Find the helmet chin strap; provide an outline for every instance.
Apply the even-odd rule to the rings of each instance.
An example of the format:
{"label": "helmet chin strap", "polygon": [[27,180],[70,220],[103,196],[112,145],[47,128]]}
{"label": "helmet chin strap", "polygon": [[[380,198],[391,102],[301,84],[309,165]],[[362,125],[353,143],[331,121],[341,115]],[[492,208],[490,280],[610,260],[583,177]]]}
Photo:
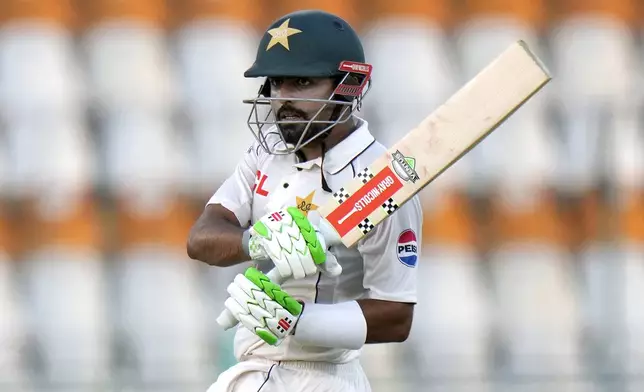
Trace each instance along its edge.
{"label": "helmet chin strap", "polygon": [[[328,136],[333,128],[331,128],[322,135],[320,136],[321,140],[321,181],[322,189],[329,193],[333,193],[327,182],[324,175],[324,168],[323,170],[324,163],[324,159],[326,151],[326,145],[325,140]],[[337,121],[341,113],[342,107],[343,106],[337,105],[334,109],[330,117],[331,121]]]}
{"label": "helmet chin strap", "polygon": [[321,145],[321,185],[323,190],[329,193],[333,192],[332,191],[330,187],[329,187],[324,175],[324,157],[326,148],[326,144],[324,140],[322,140]]}

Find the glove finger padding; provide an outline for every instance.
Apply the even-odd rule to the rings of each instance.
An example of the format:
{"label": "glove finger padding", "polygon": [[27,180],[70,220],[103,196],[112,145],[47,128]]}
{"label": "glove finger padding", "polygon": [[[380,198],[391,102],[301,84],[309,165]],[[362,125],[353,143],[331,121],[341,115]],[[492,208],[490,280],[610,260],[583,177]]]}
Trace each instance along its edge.
{"label": "glove finger padding", "polygon": [[[318,269],[330,277],[334,277],[339,276],[342,272],[342,268],[333,254],[327,251],[327,245],[326,240],[319,227],[314,224],[297,208],[289,208],[288,211],[292,216],[294,221],[300,228],[310,250]],[[312,274],[312,272],[306,274]]]}
{"label": "glove finger padding", "polygon": [[240,303],[240,299],[236,299],[233,297],[229,297],[224,304],[225,306],[243,326],[252,331],[254,331],[258,328],[262,328],[263,326],[260,320],[255,319],[248,310],[243,307]]}
{"label": "glove finger padding", "polygon": [[326,251],[324,239],[320,234],[320,231],[315,228],[301,210],[295,207],[288,207],[287,211],[300,230],[300,232],[303,236],[315,264],[320,264],[326,261]]}
{"label": "glove finger padding", "polygon": [[316,273],[316,269],[315,265],[312,261],[307,253],[301,253],[297,250],[291,253],[285,252],[282,253],[282,260],[286,262],[290,268],[291,274],[294,279],[301,279],[309,275]]}
{"label": "glove finger padding", "polygon": [[[241,299],[240,304],[244,308],[246,312],[251,313],[261,319],[263,317],[270,317],[275,314],[275,309],[276,309],[282,306],[272,299],[260,288],[252,282],[244,275],[238,274],[235,278],[233,283],[228,286],[228,292],[234,299]],[[257,305],[266,310],[267,313],[257,311],[253,314],[253,308]]]}
{"label": "glove finger padding", "polygon": [[272,282],[260,271],[252,267],[247,269],[244,275],[238,274],[232,283],[228,286],[227,290],[231,297],[226,300],[225,306],[242,325],[271,345],[279,345],[284,338],[290,334],[302,311],[302,305],[281,289],[279,285]]}
{"label": "glove finger padding", "polygon": [[251,230],[252,237],[251,242],[264,250],[273,262],[281,276],[285,278],[292,277],[299,279],[318,273],[317,266],[326,261],[326,247],[324,239],[319,231],[298,208],[290,207],[284,210],[280,210],[267,215],[254,224]]}
{"label": "glove finger padding", "polygon": [[265,275],[260,271],[253,267],[250,267],[245,271],[244,276],[251,282],[269,296],[269,297],[295,316],[299,316],[302,310],[302,305],[289,295],[282,290],[280,286],[274,283]]}

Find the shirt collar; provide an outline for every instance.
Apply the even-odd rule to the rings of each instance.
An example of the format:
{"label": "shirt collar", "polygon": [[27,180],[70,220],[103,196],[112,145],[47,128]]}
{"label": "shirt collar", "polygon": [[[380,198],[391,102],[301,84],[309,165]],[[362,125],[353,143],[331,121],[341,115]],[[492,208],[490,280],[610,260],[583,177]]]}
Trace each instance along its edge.
{"label": "shirt collar", "polygon": [[[375,139],[368,129],[368,121],[356,117],[360,124],[358,128],[343,140],[329,150],[324,155],[324,170],[330,174],[336,174],[346,167],[354,159],[369,147],[375,140]],[[307,170],[311,169],[314,165],[321,166],[321,158],[317,158],[309,161],[294,164],[295,167]]]}

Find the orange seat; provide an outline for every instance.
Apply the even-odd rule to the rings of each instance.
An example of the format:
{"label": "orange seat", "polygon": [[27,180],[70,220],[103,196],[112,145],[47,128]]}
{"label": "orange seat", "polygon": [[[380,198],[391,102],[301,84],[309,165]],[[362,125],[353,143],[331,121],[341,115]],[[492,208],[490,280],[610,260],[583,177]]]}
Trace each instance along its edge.
{"label": "orange seat", "polygon": [[545,0],[464,0],[458,13],[462,20],[466,20],[475,19],[481,17],[500,16],[516,18],[532,26],[540,26],[547,18]]}
{"label": "orange seat", "polygon": [[607,224],[606,220],[609,216],[609,207],[601,196],[599,191],[591,191],[583,195],[579,204],[580,220],[570,222],[571,225],[580,229],[580,237],[578,238],[581,244],[590,243],[605,240],[609,238],[613,235],[614,228]]}
{"label": "orange seat", "polygon": [[454,14],[452,7],[452,2],[447,0],[407,0],[403,1],[387,0],[362,0],[361,5],[361,12],[364,12],[367,20],[376,20],[389,17],[417,19],[424,19],[441,25],[446,27],[453,22]]}
{"label": "orange seat", "polygon": [[508,203],[505,197],[499,195],[493,198],[492,203],[491,224],[496,244],[500,245],[511,243],[535,243],[560,247],[567,247],[570,241],[568,232],[563,219],[558,210],[556,198],[552,192],[543,191],[539,197],[529,205],[515,205]]}
{"label": "orange seat", "polygon": [[[638,3],[641,0],[559,0],[553,3],[553,10],[555,18],[560,19],[566,19],[570,17],[586,15],[602,15],[619,19],[629,24],[635,22],[638,17]],[[642,20],[641,15],[638,19]]]}
{"label": "orange seat", "polygon": [[437,199],[432,201],[431,207],[424,208],[423,237],[423,243],[428,244],[468,247],[473,247],[476,241],[476,237],[475,228],[468,201],[465,195],[455,191],[450,191],[440,195],[439,194]]}
{"label": "orange seat", "polygon": [[126,20],[133,21],[157,27],[165,27],[169,24],[168,19],[168,12],[165,0],[138,0],[134,1],[112,0],[94,0],[92,1],[82,1],[84,17],[86,25],[89,26],[116,20]]}
{"label": "orange seat", "polygon": [[583,194],[577,195],[563,199],[560,208],[561,213],[569,248],[574,251],[607,236],[609,227],[600,223],[606,215],[606,207],[597,191],[588,191]]}
{"label": "orange seat", "polygon": [[625,196],[625,201],[617,216],[618,226],[617,233],[622,241],[644,244],[644,190],[640,190],[636,191],[630,191]]}
{"label": "orange seat", "polygon": [[104,234],[99,214],[99,206],[95,198],[87,194],[82,196],[76,201],[69,201],[70,205],[61,207],[48,205],[48,201],[40,201],[33,199],[23,199],[22,217],[21,242],[21,251],[29,251],[47,247],[62,247],[75,249],[94,250],[99,249],[103,246]]}
{"label": "orange seat", "polygon": [[2,0],[2,5],[0,5],[0,24],[24,20],[39,20],[45,23],[61,26],[72,29],[75,25],[77,21],[77,13],[72,0]]}
{"label": "orange seat", "polygon": [[171,0],[171,4],[172,14],[177,15],[174,19],[175,25],[187,24],[193,21],[219,19],[227,19],[247,22],[250,25],[255,26],[259,23],[261,12],[262,2],[258,0],[213,1],[211,0]]}
{"label": "orange seat", "polygon": [[[4,205],[0,205],[0,252],[6,252],[10,254],[15,253],[15,242],[13,238],[13,234],[16,228],[11,223],[10,219],[8,215],[7,210]],[[13,227],[13,230],[9,229]]]}
{"label": "orange seat", "polygon": [[139,211],[135,205],[124,198],[117,200],[115,230],[116,236],[114,245],[120,250],[126,250],[139,246],[152,244],[179,249],[184,249],[189,232],[198,216],[196,211],[188,200],[177,197],[170,201],[167,207],[154,212],[146,211]]}

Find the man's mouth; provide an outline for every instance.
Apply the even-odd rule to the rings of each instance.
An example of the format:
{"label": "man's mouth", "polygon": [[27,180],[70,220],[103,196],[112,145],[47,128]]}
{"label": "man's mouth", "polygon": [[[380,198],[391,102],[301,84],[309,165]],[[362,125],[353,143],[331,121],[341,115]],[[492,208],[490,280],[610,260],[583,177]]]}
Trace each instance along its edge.
{"label": "man's mouth", "polygon": [[281,116],[280,120],[285,121],[299,121],[303,120],[303,118],[299,116],[295,115],[288,115],[286,116]]}
{"label": "man's mouth", "polygon": [[284,121],[300,121],[304,120],[304,117],[296,113],[292,112],[284,112],[279,115],[279,120]]}

